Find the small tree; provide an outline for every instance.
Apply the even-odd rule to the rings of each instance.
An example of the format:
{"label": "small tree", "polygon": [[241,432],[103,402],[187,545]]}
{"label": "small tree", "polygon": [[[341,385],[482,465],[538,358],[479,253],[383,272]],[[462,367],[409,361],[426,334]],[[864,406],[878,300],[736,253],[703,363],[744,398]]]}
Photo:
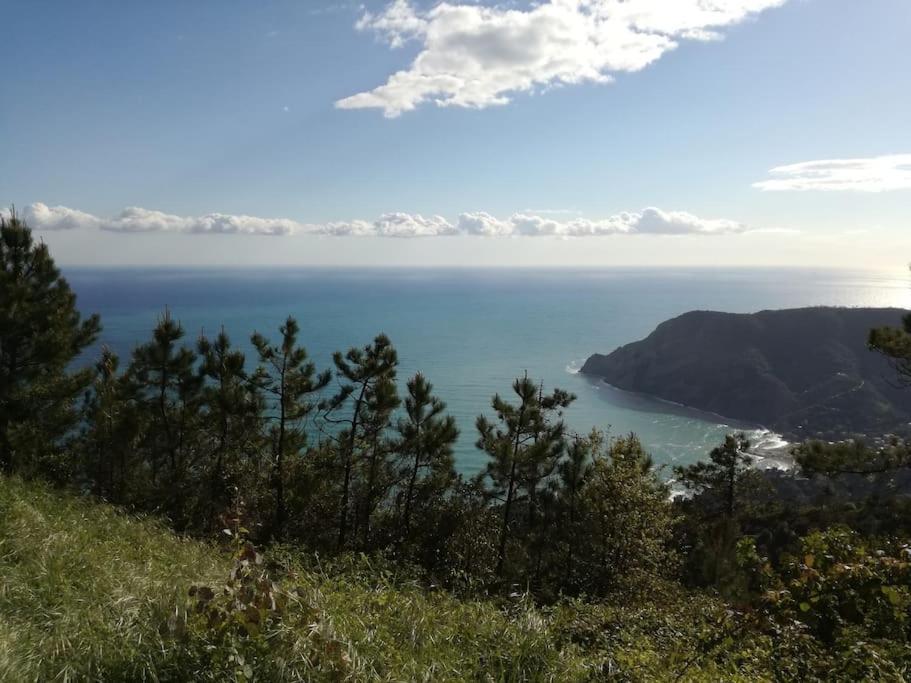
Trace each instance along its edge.
{"label": "small tree", "polygon": [[764,484],[759,474],[752,466],[752,458],[747,451],[750,445],[743,433],[726,436],[724,443],[711,451],[708,460],[685,467],[674,468],[677,482],[693,495],[682,503],[689,522],[682,528],[688,545],[692,547],[688,560],[697,579],[720,587],[729,592],[739,590],[739,574],[736,564],[736,545],[741,533],[740,521],[750,510]]}
{"label": "small tree", "polygon": [[456,478],[452,448],[458,437],[458,431],[454,418],[443,414],[445,410],[445,403],[432,394],[433,386],[419,373],[407,382],[408,394],[405,400],[405,417],[399,420],[397,427],[398,435],[397,450],[403,459],[400,474],[402,486],[400,542],[409,537],[413,513],[421,500],[428,501],[441,496]]}
{"label": "small tree", "polygon": [[575,577],[575,561],[582,531],[580,521],[581,492],[593,469],[595,455],[600,452],[604,442],[604,435],[593,429],[588,437],[575,437],[567,450],[566,457],[558,464],[557,498],[561,514],[559,529],[559,538],[554,539],[558,544],[565,547],[565,563],[563,568],[566,585],[573,586]]}
{"label": "small tree", "polygon": [[286,472],[288,459],[300,455],[307,443],[306,419],[319,405],[313,398],[331,381],[331,374],[327,371],[317,374],[315,364],[308,360],[306,349],[297,345],[299,324],[290,316],[280,328],[281,344],[273,345],[259,333],[253,335],[252,342],[258,352],[261,365],[255,373],[253,382],[267,398],[269,412],[266,419],[270,424],[267,434],[271,453],[270,481],[275,503],[271,536],[281,539],[288,516],[286,500]]}
{"label": "small tree", "polygon": [[96,338],[100,330],[100,319],[95,315],[83,320],[76,306],[76,297],[54,263],[45,244],[35,243],[27,226],[12,209],[8,218],[0,216],[0,472],[33,471],[51,465],[62,438],[73,430],[78,421],[77,400],[93,378],[91,369],[70,372],[71,364]]}
{"label": "small tree", "polygon": [[752,473],[752,458],[748,453],[750,444],[743,433],[726,436],[724,443],[711,451],[707,462],[702,461],[689,466],[675,468],[675,474],[679,483],[696,495],[709,493],[714,497],[716,509],[728,520],[733,519],[740,500],[740,495]]}
{"label": "small tree", "polygon": [[82,472],[94,494],[116,503],[128,503],[128,489],[134,476],[135,456],[140,419],[124,378],[118,374],[119,358],[105,346],[95,368],[95,378],[86,396],[84,409],[85,425],[79,445],[83,458]]}
{"label": "small tree", "polygon": [[213,341],[202,335],[196,345],[201,359],[200,372],[204,382],[201,399],[204,415],[203,424],[212,453],[209,465],[207,502],[209,510],[207,522],[211,525],[217,521],[218,516],[230,506],[233,490],[239,488],[260,445],[260,427],[264,402],[258,387],[248,376],[245,367],[245,356],[242,352],[233,350],[228,336],[223,329]]}
{"label": "small tree", "polygon": [[366,453],[373,459],[370,468],[376,468],[379,455],[380,439],[399,400],[395,392],[394,382],[398,361],[397,352],[386,335],[380,333],[372,344],[361,348],[351,348],[345,355],[337,351],[333,357],[340,386],[339,392],[323,404],[329,422],[340,429],[334,436],[342,479],[338,510],[338,527],[337,548],[344,548],[349,540],[348,534],[352,492],[357,465]]}
{"label": "small tree", "polygon": [[361,470],[359,478],[360,484],[355,508],[356,514],[356,526],[361,532],[361,548],[369,549],[371,544],[373,516],[381,502],[385,499],[396,480],[396,476],[393,458],[395,449],[395,441],[386,434],[391,424],[392,415],[401,403],[393,378],[385,377],[376,383],[373,391],[369,393],[366,402],[365,436],[363,457],[358,458]]}
{"label": "small tree", "polygon": [[197,503],[195,479],[202,458],[209,454],[200,447],[200,413],[202,378],[196,370],[197,357],[193,350],[180,344],[185,334],[183,328],[166,309],[153,332],[153,340],[135,349],[127,374],[127,382],[133,398],[145,419],[141,441],[141,447],[150,473],[152,506],[163,506],[177,527],[182,528],[190,524],[193,510]]}
{"label": "small tree", "polygon": [[653,587],[656,579],[670,576],[677,562],[670,544],[675,518],[667,486],[656,476],[651,459],[636,436],[632,434],[612,441],[606,454],[595,450],[593,461],[579,493],[580,540],[578,568],[581,586],[589,592],[601,595],[616,592],[634,594]]}
{"label": "small tree", "polygon": [[484,415],[477,417],[476,426],[480,436],[476,445],[490,457],[485,473],[490,485],[489,495],[502,503],[496,574],[499,579],[503,574],[507,545],[511,532],[513,506],[524,483],[528,494],[526,500],[532,500],[530,484],[540,482],[540,472],[552,471],[565,448],[565,429],[561,411],[571,404],[575,396],[559,389],[546,396],[526,374],[523,378],[515,379],[512,389],[518,398],[518,405],[512,405],[498,395],[493,396],[492,406],[497,415],[497,423],[490,422]]}

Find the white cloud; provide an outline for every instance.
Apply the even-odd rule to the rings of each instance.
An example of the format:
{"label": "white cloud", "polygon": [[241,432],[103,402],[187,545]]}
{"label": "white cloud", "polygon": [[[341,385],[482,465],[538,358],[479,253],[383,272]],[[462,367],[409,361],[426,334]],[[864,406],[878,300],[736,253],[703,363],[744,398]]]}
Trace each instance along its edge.
{"label": "white cloud", "polygon": [[512,227],[508,221],[502,221],[484,212],[475,212],[460,214],[458,223],[460,231],[466,234],[478,236],[505,236],[512,233]]}
{"label": "white cloud", "polygon": [[302,232],[335,236],[370,236],[407,238],[412,237],[432,237],[458,234],[458,229],[441,216],[424,217],[419,214],[397,212],[385,214],[373,222],[360,220],[322,224],[310,224],[302,227]]}
{"label": "white cloud", "polygon": [[359,220],[354,221],[340,222],[333,222],[322,225],[312,225],[307,232],[341,237],[350,236],[369,236],[374,234],[374,229],[373,224],[367,221]]}
{"label": "white cloud", "polygon": [[734,221],[723,219],[706,220],[689,213],[681,211],[666,212],[656,208],[646,208],[635,220],[634,230],[639,233],[662,234],[714,234],[737,233],[745,232],[747,228],[743,225]]}
{"label": "white cloud", "polygon": [[91,215],[77,210],[62,206],[51,206],[38,202],[27,206],[20,216],[28,225],[38,230],[54,231],[61,230],[69,230],[82,227],[98,227],[97,219]]}
{"label": "white cloud", "polygon": [[754,183],[753,187],[766,191],[841,191],[878,192],[911,189],[911,154],[894,154],[868,158],[842,159],[810,161],[777,167],[770,170],[771,179]]}
{"label": "white cloud", "polygon": [[128,207],[113,219],[101,221],[101,229],[116,232],[173,232],[196,233],[286,235],[298,231],[299,223],[288,219],[278,219],[262,218],[244,215],[233,215],[217,213],[206,214],[198,217],[184,217],[136,207]]}
{"label": "white cloud", "polygon": [[573,237],[646,234],[661,235],[702,235],[743,233],[750,231],[744,224],[724,219],[703,219],[687,212],[662,210],[654,207],[649,207],[640,212],[625,212],[603,219],[594,220],[585,218],[578,218],[567,221],[560,221],[536,215],[516,214],[505,220],[498,219],[486,213],[465,213],[460,216],[459,226],[462,233],[485,236],[550,236]]}
{"label": "white cloud", "polygon": [[277,236],[306,234],[342,237],[376,237],[409,238],[466,235],[483,237],[542,236],[571,237],[648,234],[659,235],[712,235],[758,232],[738,222],[725,219],[704,219],[683,211],[666,211],[652,207],[636,212],[624,212],[603,219],[573,218],[561,220],[528,212],[516,213],[506,218],[498,218],[486,212],[463,212],[454,223],[439,215],[426,216],[401,212],[387,213],[372,221],[361,220],[321,223],[304,223],[289,219],[213,213],[197,216],[181,216],[138,207],[128,207],[112,218],[103,218],[62,206],[51,207],[38,203],[26,208],[22,215],[30,226],[38,230],[89,228],[118,233],[236,234]]}
{"label": "white cloud", "polygon": [[418,214],[416,215],[404,213],[392,213],[383,215],[374,225],[377,235],[391,237],[406,237],[439,236],[457,234],[457,229],[444,218],[440,216],[425,218]]}
{"label": "white cloud", "polygon": [[388,118],[397,116],[429,101],[439,105],[481,108],[508,103],[512,94],[568,84],[611,82],[613,73],[638,71],[659,59],[683,40],[704,41],[722,38],[718,30],[734,25],[766,9],[783,5],[788,0],[548,0],[524,9],[443,2],[426,11],[416,9],[408,0],[394,0],[380,13],[365,12],[355,26],[358,30],[374,32],[396,49],[409,41],[419,41],[421,50],[409,67],[391,75],[385,84],[337,101],[336,106],[343,109],[380,108]]}

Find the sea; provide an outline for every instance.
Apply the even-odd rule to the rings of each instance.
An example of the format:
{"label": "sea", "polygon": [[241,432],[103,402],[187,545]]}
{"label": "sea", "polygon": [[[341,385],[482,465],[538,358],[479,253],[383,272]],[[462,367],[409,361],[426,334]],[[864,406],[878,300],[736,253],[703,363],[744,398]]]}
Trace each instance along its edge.
{"label": "sea", "polygon": [[495,393],[510,397],[512,380],[525,373],[548,388],[560,387],[578,396],[565,415],[569,430],[583,435],[595,427],[615,436],[635,432],[665,471],[701,459],[731,431],[747,431],[760,466],[787,466],[787,443],[760,425],[743,424],[717,415],[623,391],[577,372],[586,358],[647,336],[660,322],[694,309],[739,312],[821,305],[911,308],[911,284],[905,274],[858,271],[791,269],[724,269],[612,268],[598,269],[270,268],[248,269],[95,268],[73,267],[62,270],[76,293],[81,312],[101,315],[103,330],[98,343],[84,355],[83,362],[90,362],[104,343],[126,360],[133,348],[150,339],[153,326],[166,308],[183,325],[189,345],[201,334],[214,335],[224,328],[236,346],[246,351],[250,367],[256,362],[249,336],[255,331],[277,340],[279,327],[290,314],[301,324],[300,340],[320,369],[331,367],[332,352],[367,344],[381,331],[389,336],[399,352],[401,389],[409,376],[422,371],[461,427],[455,455],[458,470],[470,476],[483,468],[487,457],[476,448],[475,418],[481,413],[491,415],[490,400]]}

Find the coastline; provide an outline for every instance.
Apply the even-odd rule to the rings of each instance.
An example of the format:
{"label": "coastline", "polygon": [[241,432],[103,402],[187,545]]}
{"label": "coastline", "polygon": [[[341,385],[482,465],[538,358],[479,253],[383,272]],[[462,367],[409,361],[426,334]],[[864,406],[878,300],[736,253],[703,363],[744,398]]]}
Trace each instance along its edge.
{"label": "coastline", "polygon": [[606,399],[612,403],[635,411],[675,415],[725,427],[732,432],[744,432],[752,444],[748,452],[754,459],[754,465],[759,469],[772,469],[789,470],[794,468],[796,464],[791,454],[791,449],[794,443],[783,434],[774,431],[761,424],[735,419],[713,412],[703,410],[646,393],[625,390],[611,384],[601,377],[581,372],[581,365],[575,368],[577,361],[573,361],[565,367],[568,373],[579,375],[607,390]]}

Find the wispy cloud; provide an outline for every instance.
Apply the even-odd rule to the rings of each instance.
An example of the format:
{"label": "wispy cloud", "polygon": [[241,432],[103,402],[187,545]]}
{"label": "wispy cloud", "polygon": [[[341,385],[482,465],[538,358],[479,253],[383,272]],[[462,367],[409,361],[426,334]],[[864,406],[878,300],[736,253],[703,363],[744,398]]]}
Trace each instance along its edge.
{"label": "wispy cloud", "polygon": [[911,189],[911,154],[894,154],[868,158],[841,159],[809,161],[776,167],[770,170],[770,179],[754,183],[753,187],[766,191],[835,191],[880,192]]}
{"label": "wispy cloud", "polygon": [[365,12],[355,25],[358,30],[373,32],[395,49],[411,41],[420,43],[420,51],[409,67],[390,75],[385,84],[337,101],[336,106],[343,109],[380,108],[387,117],[395,117],[430,101],[439,106],[482,108],[509,103],[512,94],[583,82],[609,83],[614,73],[639,71],[677,47],[681,41],[720,40],[722,30],[770,8],[783,5],[787,0],[570,0],[547,0],[522,9],[463,2],[443,2],[426,11],[417,9],[409,0],[394,0],[378,13]]}
{"label": "wispy cloud", "polygon": [[465,212],[454,221],[438,215],[427,216],[403,212],[387,213],[374,220],[356,220],[321,223],[306,223],[284,218],[272,218],[214,213],[197,216],[181,216],[138,207],[128,207],[112,218],[104,218],[63,206],[50,207],[39,202],[26,208],[22,216],[35,230],[92,229],[118,233],[232,234],[280,236],[291,235],[322,235],[340,237],[378,237],[409,238],[463,235],[483,237],[533,237],[538,236],[579,237],[621,235],[723,235],[762,231],[728,219],[705,219],[684,211],[666,211],[652,206],[637,212],[624,212],[601,219],[577,217],[559,221],[551,215],[516,213],[503,219],[484,212]]}

